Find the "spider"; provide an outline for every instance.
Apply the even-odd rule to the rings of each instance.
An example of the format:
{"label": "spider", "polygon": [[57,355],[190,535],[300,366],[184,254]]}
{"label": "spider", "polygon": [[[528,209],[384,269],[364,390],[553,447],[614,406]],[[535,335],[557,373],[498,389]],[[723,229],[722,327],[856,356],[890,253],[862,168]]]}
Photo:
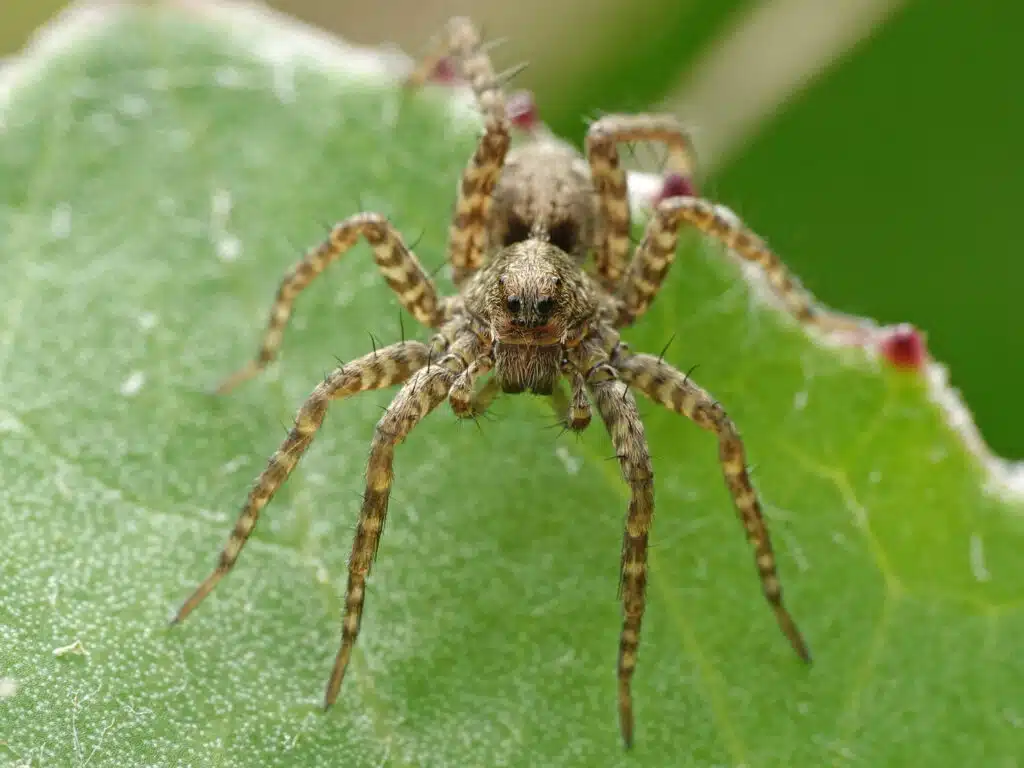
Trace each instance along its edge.
{"label": "spider", "polygon": [[442,297],[412,251],[385,217],[371,212],[357,213],[334,226],[325,242],[302,258],[281,280],[257,357],[220,384],[224,393],[263,370],[275,357],[297,296],[362,237],[369,241],[376,264],[404,308],[435,333],[428,343],[402,340],[332,370],[299,409],[292,429],[252,487],[215,569],[183,604],[172,623],[183,621],[234,566],[262,511],[308,449],[332,402],[368,390],[403,385],[375,426],[366,473],[366,487],[349,563],[340,647],[325,692],[325,708],[335,702],[360,630],[366,586],[383,529],[393,477],[394,450],[423,418],[446,399],[458,418],[475,418],[486,412],[498,392],[548,396],[569,430],[585,430],[595,407],[611,438],[630,495],[620,560],[620,593],[624,612],[617,661],[619,723],[626,748],[633,744],[634,720],[631,690],[645,605],[648,535],[655,507],[652,464],[633,390],[682,415],[716,436],[724,479],[753,550],[763,593],[797,656],[809,662],[809,651],[784,603],[773,550],[757,495],[747,474],[744,441],[721,405],[692,379],[654,355],[633,353],[620,339],[619,329],[638,321],[652,303],[675,257],[678,231],[687,224],[764,269],[773,290],[800,323],[829,330],[846,327],[852,322],[819,306],[765,244],[726,211],[696,196],[667,196],[656,203],[644,237],[632,254],[626,172],[619,166],[618,143],[653,140],[667,146],[669,170],[689,178],[696,168],[691,140],[671,116],[610,114],[590,124],[585,155],[550,137],[510,149],[510,128],[502,82],[472,21],[454,17],[434,50],[410,75],[406,85],[419,88],[442,59],[452,61],[473,90],[485,128],[460,182],[447,248],[457,295]]}

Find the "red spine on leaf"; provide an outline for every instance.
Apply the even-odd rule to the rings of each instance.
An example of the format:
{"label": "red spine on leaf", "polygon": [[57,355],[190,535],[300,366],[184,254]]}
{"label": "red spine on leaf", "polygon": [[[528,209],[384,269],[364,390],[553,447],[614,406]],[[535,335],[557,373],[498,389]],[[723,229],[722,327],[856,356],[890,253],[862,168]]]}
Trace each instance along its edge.
{"label": "red spine on leaf", "polygon": [[655,200],[655,204],[667,198],[676,197],[697,197],[697,190],[691,178],[677,173],[669,173],[665,177],[660,191]]}
{"label": "red spine on leaf", "polygon": [[439,59],[429,77],[430,81],[439,84],[454,84],[459,78],[453,60],[449,57],[444,57]]}
{"label": "red spine on leaf", "polygon": [[923,368],[927,357],[926,345],[922,334],[913,326],[909,324],[901,324],[885,330],[879,346],[882,355],[890,364],[899,369],[906,370],[919,370]]}
{"label": "red spine on leaf", "polygon": [[522,130],[527,131],[533,130],[538,122],[538,111],[532,92],[525,90],[513,92],[507,99],[507,112],[508,118],[512,125]]}

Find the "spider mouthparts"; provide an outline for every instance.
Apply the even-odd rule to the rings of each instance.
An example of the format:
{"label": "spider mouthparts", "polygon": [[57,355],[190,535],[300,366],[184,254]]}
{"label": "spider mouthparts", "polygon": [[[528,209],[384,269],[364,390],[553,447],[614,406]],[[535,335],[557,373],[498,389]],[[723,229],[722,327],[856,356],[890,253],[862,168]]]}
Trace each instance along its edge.
{"label": "spider mouthparts", "polygon": [[549,323],[535,328],[511,328],[505,333],[498,335],[499,341],[506,344],[541,346],[548,346],[561,343],[564,334],[554,325]]}

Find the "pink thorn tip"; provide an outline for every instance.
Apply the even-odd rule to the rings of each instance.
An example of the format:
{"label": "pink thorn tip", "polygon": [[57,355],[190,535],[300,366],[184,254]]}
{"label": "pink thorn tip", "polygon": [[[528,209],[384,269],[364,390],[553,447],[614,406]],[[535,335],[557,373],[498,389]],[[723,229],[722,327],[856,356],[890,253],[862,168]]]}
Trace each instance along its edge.
{"label": "pink thorn tip", "polygon": [[895,368],[903,370],[920,370],[924,366],[927,356],[926,345],[922,334],[913,326],[909,324],[901,324],[885,329],[879,344],[879,348],[882,355]]}
{"label": "pink thorn tip", "polygon": [[442,84],[453,84],[459,79],[454,62],[451,57],[443,57],[438,60],[429,77],[431,82]]}
{"label": "pink thorn tip", "polygon": [[655,203],[668,198],[675,197],[697,197],[697,190],[691,178],[678,173],[669,173],[665,177],[660,191],[655,200]]}
{"label": "pink thorn tip", "polygon": [[525,131],[532,131],[538,123],[538,110],[532,92],[525,90],[520,90],[511,94],[507,100],[507,112],[509,120],[515,127]]}

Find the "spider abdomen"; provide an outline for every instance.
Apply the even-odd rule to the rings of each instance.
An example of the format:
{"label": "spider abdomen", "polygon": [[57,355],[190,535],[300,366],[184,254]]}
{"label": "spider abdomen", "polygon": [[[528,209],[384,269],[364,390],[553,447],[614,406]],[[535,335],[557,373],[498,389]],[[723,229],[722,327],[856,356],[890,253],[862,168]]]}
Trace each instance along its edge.
{"label": "spider abdomen", "polygon": [[519,344],[511,345],[498,342],[495,349],[494,375],[497,379],[503,392],[512,394],[528,391],[534,394],[547,395],[552,393],[557,379],[560,375],[561,363],[564,353],[561,344],[541,346]]}

